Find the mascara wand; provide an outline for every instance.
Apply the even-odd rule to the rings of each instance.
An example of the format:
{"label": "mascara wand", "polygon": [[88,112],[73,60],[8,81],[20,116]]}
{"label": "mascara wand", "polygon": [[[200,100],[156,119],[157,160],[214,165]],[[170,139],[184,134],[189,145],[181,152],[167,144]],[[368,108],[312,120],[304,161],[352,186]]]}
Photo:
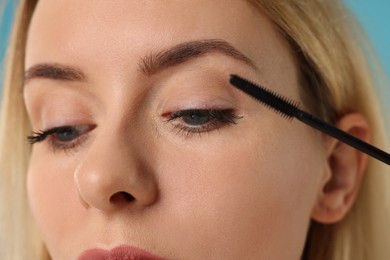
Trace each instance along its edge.
{"label": "mascara wand", "polygon": [[281,96],[280,95],[261,86],[250,82],[236,75],[231,75],[230,83],[234,86],[252,97],[257,101],[281,114],[281,115],[290,119],[295,118],[312,127],[349,145],[383,162],[390,165],[390,154],[387,153],[365,142],[314,116],[298,108],[298,103]]}

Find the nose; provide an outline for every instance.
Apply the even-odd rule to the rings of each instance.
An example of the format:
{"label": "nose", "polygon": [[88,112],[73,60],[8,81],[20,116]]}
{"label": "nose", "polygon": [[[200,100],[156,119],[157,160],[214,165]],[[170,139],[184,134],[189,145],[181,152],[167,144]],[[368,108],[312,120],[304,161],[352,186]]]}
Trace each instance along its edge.
{"label": "nose", "polygon": [[124,142],[114,137],[109,138],[96,138],[90,146],[84,157],[80,161],[74,173],[74,179],[80,199],[85,207],[92,207],[105,212],[109,212],[132,208],[141,208],[152,205],[157,199],[158,193],[157,184],[153,172],[149,166],[145,146],[140,150],[141,146],[130,142]]}

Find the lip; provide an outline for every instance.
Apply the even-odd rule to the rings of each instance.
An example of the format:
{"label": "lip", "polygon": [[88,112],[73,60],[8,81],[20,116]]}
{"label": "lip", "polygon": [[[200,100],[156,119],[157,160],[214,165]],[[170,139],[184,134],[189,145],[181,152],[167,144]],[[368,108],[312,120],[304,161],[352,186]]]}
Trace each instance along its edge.
{"label": "lip", "polygon": [[162,258],[153,255],[141,249],[124,245],[115,248],[111,250],[98,249],[98,248],[86,250],[79,256],[78,260],[121,260],[125,259],[140,260],[162,260]]}

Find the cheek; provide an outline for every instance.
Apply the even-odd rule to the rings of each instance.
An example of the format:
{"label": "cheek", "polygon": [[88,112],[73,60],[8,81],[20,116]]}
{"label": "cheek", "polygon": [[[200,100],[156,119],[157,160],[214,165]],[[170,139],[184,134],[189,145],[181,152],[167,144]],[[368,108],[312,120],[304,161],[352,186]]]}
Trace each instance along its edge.
{"label": "cheek", "polygon": [[68,161],[64,161],[60,162],[48,156],[41,156],[37,153],[33,152],[30,162],[27,181],[28,194],[30,206],[44,241],[50,252],[57,252],[52,248],[63,248],[63,250],[70,247],[69,239],[65,240],[65,238],[74,237],[75,241],[79,240],[75,237],[81,232],[74,232],[74,228],[78,226],[79,217],[82,213],[79,202],[73,181],[72,168],[72,162]]}
{"label": "cheek", "polygon": [[275,252],[279,252],[281,259],[290,259],[292,252],[296,253],[298,259],[303,245],[312,207],[316,193],[314,188],[317,178],[313,172],[317,167],[315,163],[297,163],[301,157],[310,157],[310,151],[299,152],[303,144],[297,144],[271,135],[266,138],[258,137],[254,138],[238,139],[232,144],[221,143],[209,144],[205,147],[187,149],[183,148],[175,149],[170,148],[165,151],[163,162],[175,162],[166,167],[164,176],[168,176],[163,182],[162,188],[171,192],[165,192],[167,199],[173,206],[175,222],[185,224],[176,226],[182,230],[183,237],[177,237],[179,242],[185,240],[186,229],[196,230],[192,234],[193,241],[189,246],[189,251],[207,247],[205,251],[212,255],[221,255],[230,258],[234,255],[239,259],[243,255],[269,255],[270,259],[275,257]]}

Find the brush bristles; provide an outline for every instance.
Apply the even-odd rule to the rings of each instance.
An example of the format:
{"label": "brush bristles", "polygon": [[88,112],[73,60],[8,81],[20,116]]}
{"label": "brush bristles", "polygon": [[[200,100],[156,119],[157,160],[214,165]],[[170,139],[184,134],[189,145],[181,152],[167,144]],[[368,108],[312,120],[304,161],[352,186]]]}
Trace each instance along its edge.
{"label": "brush bristles", "polygon": [[259,102],[270,108],[283,117],[292,120],[299,111],[299,103],[288,99],[285,97],[281,96],[273,91],[267,89],[263,87],[242,78],[236,75],[231,75],[230,83],[236,87],[249,95]]}

